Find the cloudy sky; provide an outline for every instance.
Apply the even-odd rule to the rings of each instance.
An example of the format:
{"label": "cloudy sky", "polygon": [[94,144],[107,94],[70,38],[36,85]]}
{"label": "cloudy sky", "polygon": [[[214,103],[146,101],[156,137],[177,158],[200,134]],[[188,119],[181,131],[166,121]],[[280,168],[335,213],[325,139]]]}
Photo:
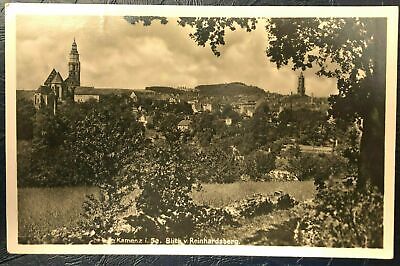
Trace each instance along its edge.
{"label": "cloudy sky", "polygon": [[[75,37],[80,55],[81,67],[81,85],[86,86],[143,89],[147,86],[156,85],[193,87],[197,85],[239,81],[251,85],[255,85],[268,91],[286,94],[296,90],[298,72],[294,72],[288,66],[278,70],[265,56],[266,36],[263,26],[259,25],[256,31],[249,33],[241,29],[226,35],[226,46],[220,47],[221,57],[214,56],[209,47],[199,47],[188,36],[192,29],[188,27],[183,28],[177,25],[176,19],[170,18],[167,26],[156,22],[150,26],[132,25],[120,17],[83,16],[79,17],[27,16],[18,16],[17,21],[17,79],[18,89],[34,89],[41,85],[54,67],[66,79],[68,72],[68,56],[74,36]],[[317,78],[312,70],[307,70],[305,74],[306,91],[307,95],[326,96],[336,92],[335,81],[327,78]]]}

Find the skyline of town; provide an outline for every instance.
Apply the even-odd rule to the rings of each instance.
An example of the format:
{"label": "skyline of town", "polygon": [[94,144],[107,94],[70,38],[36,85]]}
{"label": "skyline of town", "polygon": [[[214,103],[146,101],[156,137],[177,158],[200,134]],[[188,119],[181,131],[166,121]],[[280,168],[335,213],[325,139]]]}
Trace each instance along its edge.
{"label": "skyline of town", "polygon": [[[71,41],[75,37],[79,46],[82,65],[82,85],[109,88],[143,89],[149,86],[194,87],[198,85],[237,82],[257,86],[267,91],[288,94],[296,92],[299,71],[293,71],[288,67],[278,70],[267,59],[264,53],[265,33],[259,30],[249,33],[240,30],[227,34],[227,45],[221,48],[221,55],[220,59],[213,55],[209,47],[199,47],[188,37],[189,29],[177,26],[173,21],[165,25],[160,25],[157,21],[148,27],[130,24],[121,18],[114,18],[106,17],[101,23],[98,17],[84,17],[78,20],[71,17],[65,18],[57,30],[51,24],[52,16],[44,20],[48,25],[43,25],[43,20],[38,20],[33,17],[26,17],[17,24],[17,77],[18,89],[33,90],[43,83],[43,79],[54,67],[64,76],[69,72],[65,63]],[[306,90],[306,94],[318,97],[326,97],[336,92],[336,85],[334,80],[316,77],[312,70],[304,71]],[[250,60],[252,65],[247,69],[236,65],[246,65]],[[30,76],[25,74],[28,68],[35,69]],[[52,42],[52,38],[58,39],[57,46]],[[125,36],[120,40],[116,40],[115,36]],[[124,41],[133,45],[131,49],[127,44],[123,45]],[[31,33],[39,31],[35,38]],[[91,46],[93,42],[97,43],[96,47]],[[35,49],[38,53],[30,53]],[[46,34],[40,35],[43,30]]]}

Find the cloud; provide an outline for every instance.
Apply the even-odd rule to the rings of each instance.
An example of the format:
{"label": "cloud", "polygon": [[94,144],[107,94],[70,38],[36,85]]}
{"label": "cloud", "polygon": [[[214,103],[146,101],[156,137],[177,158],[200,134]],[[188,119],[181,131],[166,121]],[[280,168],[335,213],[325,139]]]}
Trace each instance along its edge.
{"label": "cloud", "polygon": [[[260,24],[257,30],[249,33],[241,29],[226,33],[226,45],[219,48],[222,54],[219,58],[214,56],[209,47],[199,47],[188,37],[193,28],[177,26],[175,18],[169,18],[169,22],[166,26],[156,22],[150,26],[132,25],[120,17],[83,16],[79,17],[29,16],[19,16],[17,20],[17,83],[19,89],[35,89],[42,83],[54,67],[66,78],[68,69],[68,56],[73,38],[77,41],[81,64],[81,84],[90,86],[103,87],[142,88],[150,85],[185,86],[193,87],[200,84],[218,83],[238,81],[257,86],[269,91],[287,94],[296,89],[298,72],[294,72],[288,67],[278,68],[266,58],[265,50],[267,39],[264,28]],[[326,96],[336,91],[335,81],[317,77],[311,70],[305,72],[307,94],[318,96]]]}

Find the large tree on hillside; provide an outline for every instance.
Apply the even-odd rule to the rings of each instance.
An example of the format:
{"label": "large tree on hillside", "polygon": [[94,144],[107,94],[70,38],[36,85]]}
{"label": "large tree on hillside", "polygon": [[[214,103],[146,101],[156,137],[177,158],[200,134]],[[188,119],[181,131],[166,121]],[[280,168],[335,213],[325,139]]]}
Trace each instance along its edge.
{"label": "large tree on hillside", "polygon": [[[330,97],[330,102],[332,107],[331,114],[338,119],[361,122],[362,134],[360,147],[359,182],[360,188],[366,183],[371,183],[383,191],[384,177],[384,131],[385,111],[386,19],[382,18],[287,18],[283,19],[268,19],[266,29],[268,40],[266,53],[269,59],[276,64],[278,68],[284,65],[291,65],[294,70],[311,68],[316,69],[316,75],[336,78],[339,94]],[[226,30],[234,30],[238,26],[250,31],[255,29],[256,23],[254,19],[232,18],[182,18],[177,22],[183,26],[189,25],[194,28],[194,32],[190,36],[198,45],[203,46],[209,45],[216,56],[220,56],[217,46],[225,44],[224,36]]]}

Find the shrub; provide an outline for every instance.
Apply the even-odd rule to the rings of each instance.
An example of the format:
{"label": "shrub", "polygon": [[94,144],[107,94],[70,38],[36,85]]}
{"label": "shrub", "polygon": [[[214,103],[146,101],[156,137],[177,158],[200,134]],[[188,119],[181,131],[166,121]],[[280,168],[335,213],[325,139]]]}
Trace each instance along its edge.
{"label": "shrub", "polygon": [[298,203],[288,194],[284,194],[282,191],[278,191],[273,194],[267,196],[257,193],[243,200],[237,202],[231,206],[226,209],[233,215],[246,218],[266,214],[278,209],[287,209],[291,208]]}
{"label": "shrub", "polygon": [[268,179],[272,181],[298,181],[298,178],[292,173],[288,171],[284,170],[273,170],[268,173]]}
{"label": "shrub", "polygon": [[300,215],[300,220],[295,231],[295,239],[300,245],[309,246],[340,247],[366,247],[375,248],[382,247],[383,243],[383,196],[374,188],[369,188],[366,190],[357,190],[353,185],[347,186],[342,183],[338,183],[328,188],[320,189],[313,203],[304,206],[304,213]]}
{"label": "shrub", "polygon": [[241,176],[245,171],[245,166],[242,157],[234,153],[231,147],[222,147],[215,145],[200,150],[196,147],[186,147],[187,149],[184,153],[184,157],[188,162],[189,170],[195,178],[203,182],[210,183],[232,183],[239,180]]}
{"label": "shrub", "polygon": [[251,155],[247,156],[245,161],[246,167],[246,173],[254,180],[264,180],[268,173],[275,168],[275,156],[265,151],[260,150],[260,151],[253,152]]}

